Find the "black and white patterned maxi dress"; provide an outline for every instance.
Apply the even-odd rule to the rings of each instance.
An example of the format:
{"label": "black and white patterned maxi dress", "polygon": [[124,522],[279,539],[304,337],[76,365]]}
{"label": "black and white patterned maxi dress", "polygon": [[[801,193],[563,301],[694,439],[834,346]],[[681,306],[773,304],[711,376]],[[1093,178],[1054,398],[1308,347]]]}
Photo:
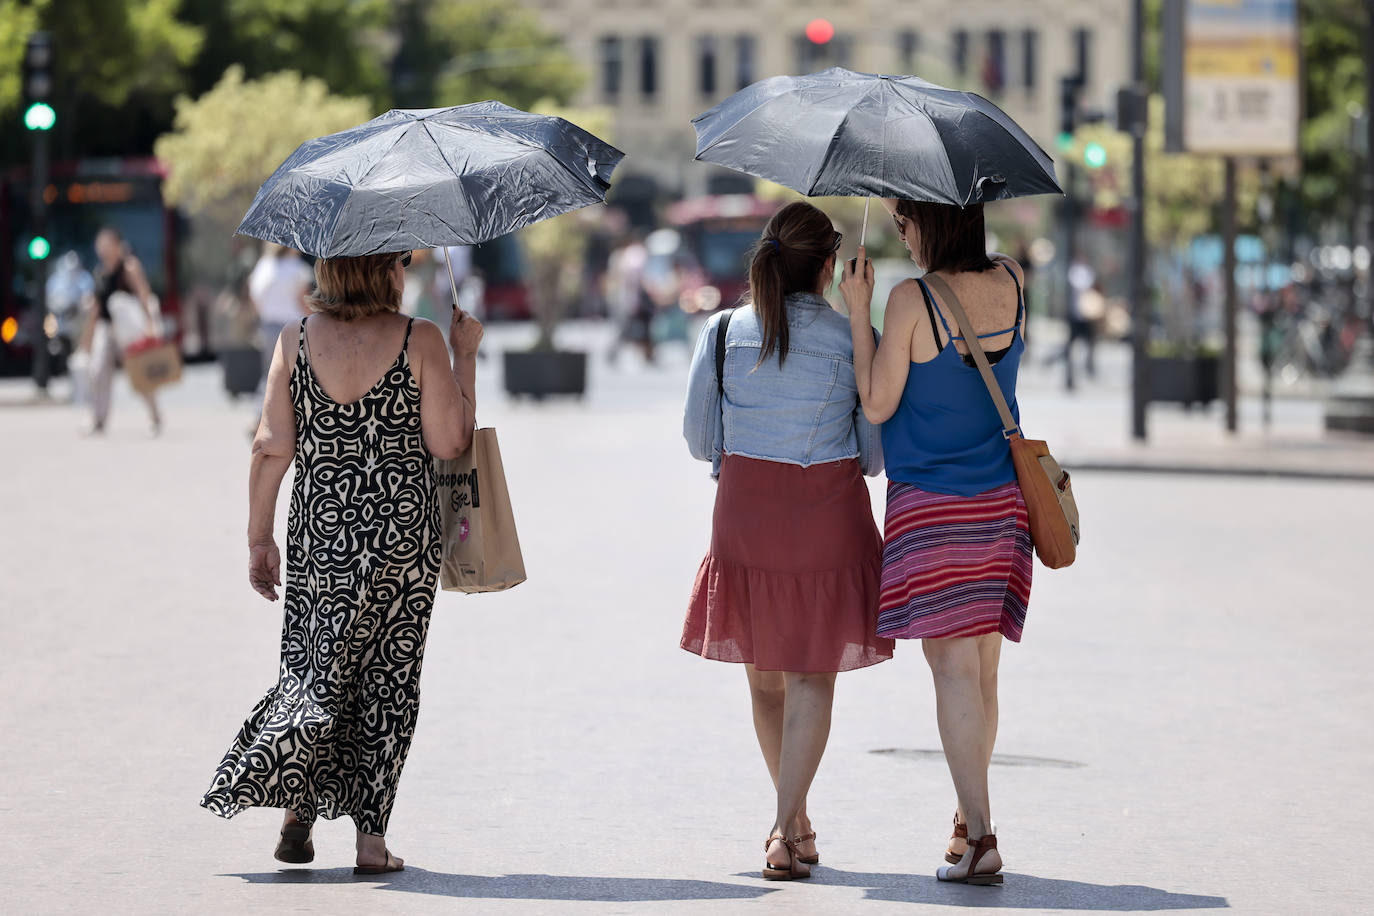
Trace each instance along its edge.
{"label": "black and white patterned maxi dress", "polygon": [[360,831],[384,835],[417,718],[421,665],[440,563],[440,517],[432,459],[421,437],[420,392],[408,360],[409,325],[400,355],[378,383],[358,401],[341,405],[325,394],[310,366],[302,321],[301,342],[290,382],[296,428],[295,469],[287,539],[280,680],[254,709],[217,770],[201,805],[227,819],[250,805],[294,809],[302,823],[349,814]]}

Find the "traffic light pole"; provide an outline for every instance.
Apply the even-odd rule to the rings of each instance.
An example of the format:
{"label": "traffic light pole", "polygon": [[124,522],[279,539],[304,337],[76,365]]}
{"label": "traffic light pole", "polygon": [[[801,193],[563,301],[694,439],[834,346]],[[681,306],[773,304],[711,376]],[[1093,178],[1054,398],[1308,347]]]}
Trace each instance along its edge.
{"label": "traffic light pole", "polygon": [[[50,374],[49,338],[47,333],[48,313],[46,292],[49,257],[30,260],[34,270],[34,288],[31,310],[36,320],[30,326],[34,328],[32,374],[34,382],[40,391],[46,392]],[[47,203],[45,194],[49,181],[48,130],[33,130],[32,135],[32,158],[30,180],[30,200],[32,237],[47,238]]]}
{"label": "traffic light pole", "polygon": [[1147,344],[1150,327],[1151,311],[1146,280],[1145,205],[1145,137],[1148,121],[1148,95],[1145,84],[1145,29],[1144,0],[1133,0],[1132,10],[1133,30],[1132,80],[1136,96],[1131,127],[1132,148],[1130,224],[1128,263],[1128,289],[1132,319],[1132,438],[1143,442],[1147,436],[1146,414],[1149,395]]}

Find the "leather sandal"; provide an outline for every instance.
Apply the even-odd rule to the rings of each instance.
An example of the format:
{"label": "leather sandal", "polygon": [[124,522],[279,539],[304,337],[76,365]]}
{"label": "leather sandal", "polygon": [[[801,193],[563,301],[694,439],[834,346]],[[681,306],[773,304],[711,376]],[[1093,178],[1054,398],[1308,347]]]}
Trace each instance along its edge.
{"label": "leather sandal", "polygon": [[779,833],[772,833],[765,842],[765,853],[771,847],[771,843],[775,840],[781,841],[789,852],[789,862],[787,866],[775,866],[766,860],[761,875],[766,880],[792,880],[809,878],[811,874],[809,867],[800,861],[796,848],[795,843]]}
{"label": "leather sandal", "polygon": [[956,853],[953,848],[953,841],[957,839],[963,839],[967,846],[968,835],[966,823],[961,823],[958,818],[958,810],[955,811],[953,823],[953,831],[950,844],[948,846],[944,857],[946,861],[952,865],[958,864],[962,859],[962,854]]}
{"label": "leather sandal", "polygon": [[353,870],[353,875],[375,875],[403,871],[405,866],[391,854],[389,850],[386,850],[386,864],[378,866],[356,866]]}
{"label": "leather sandal", "polygon": [[[792,842],[798,846],[802,843],[808,841],[816,842],[817,836],[814,831],[794,837]],[[818,850],[816,854],[808,857],[799,857],[799,861],[807,865],[818,865],[820,860]]]}
{"label": "leather sandal", "polygon": [[978,864],[989,852],[997,849],[996,835],[989,833],[969,843],[972,854],[968,871],[961,877],[950,877],[951,866],[942,866],[937,871],[937,879],[942,882],[958,883],[983,886],[992,885],[1003,885],[1004,877],[1000,872],[1001,865],[996,871],[980,873],[976,871]]}
{"label": "leather sandal", "polygon": [[306,864],[312,862],[315,856],[315,852],[311,838],[311,827],[298,823],[282,827],[279,843],[274,853],[274,859],[290,864]]}

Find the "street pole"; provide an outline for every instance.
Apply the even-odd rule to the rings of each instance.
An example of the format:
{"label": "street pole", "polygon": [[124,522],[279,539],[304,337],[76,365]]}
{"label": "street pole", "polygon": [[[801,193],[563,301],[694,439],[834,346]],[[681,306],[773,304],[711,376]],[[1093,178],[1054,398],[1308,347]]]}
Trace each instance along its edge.
{"label": "street pole", "polygon": [[[37,320],[30,324],[34,331],[32,373],[33,381],[40,392],[46,392],[50,375],[48,325],[46,290],[49,256],[30,260],[34,270],[34,291],[31,308]],[[49,157],[48,130],[33,130],[30,184],[30,211],[33,237],[47,238],[47,215],[48,207],[45,195],[48,184]]]}
{"label": "street pole", "polygon": [[1135,116],[1132,120],[1131,219],[1128,264],[1128,291],[1132,314],[1132,438],[1143,442],[1147,436],[1146,414],[1149,395],[1147,348],[1151,311],[1146,281],[1145,214],[1145,137],[1148,121],[1148,95],[1145,84],[1145,27],[1144,0],[1133,0],[1132,15],[1133,42],[1132,77],[1135,103],[1132,107]]}
{"label": "street pole", "polygon": [[1060,209],[1063,235],[1059,277],[1064,294],[1066,326],[1071,327],[1063,349],[1065,368],[1065,389],[1072,392],[1075,388],[1075,381],[1073,369],[1072,334],[1073,303],[1075,294],[1070,277],[1072,266],[1076,258],[1077,244],[1077,222],[1080,210],[1076,197],[1077,189],[1077,170],[1071,161],[1066,163],[1064,188],[1067,192],[1060,202]]}
{"label": "street pole", "polygon": [[1224,162],[1225,186],[1222,218],[1223,226],[1223,243],[1224,323],[1225,343],[1222,386],[1225,400],[1226,430],[1234,434],[1238,429],[1237,407],[1237,329],[1238,295],[1235,278],[1237,266],[1236,252],[1237,220],[1237,165],[1234,157],[1226,156]]}

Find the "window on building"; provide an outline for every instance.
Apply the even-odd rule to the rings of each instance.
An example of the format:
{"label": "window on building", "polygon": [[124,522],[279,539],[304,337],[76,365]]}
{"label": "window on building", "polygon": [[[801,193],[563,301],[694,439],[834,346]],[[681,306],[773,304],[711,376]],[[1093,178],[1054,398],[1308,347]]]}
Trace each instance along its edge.
{"label": "window on building", "polygon": [[952,66],[957,76],[967,76],[968,66],[969,34],[964,30],[957,30],[952,34],[951,43]]}
{"label": "window on building", "polygon": [[1090,29],[1084,28],[1075,29],[1074,43],[1076,50],[1077,73],[1085,85],[1092,81],[1090,76],[1092,34]]}
{"label": "window on building", "polygon": [[610,101],[618,98],[621,90],[623,63],[623,54],[621,38],[614,36],[605,36],[600,39],[599,48],[602,96]]}
{"label": "window on building", "polygon": [[735,38],[736,62],[736,85],[738,89],[743,89],[757,80],[757,46],[755,38],[750,35],[740,35]]}
{"label": "window on building", "polygon": [[1038,39],[1038,32],[1032,29],[1023,30],[1021,37],[1022,51],[1022,84],[1028,90],[1035,88],[1036,78]]}
{"label": "window on building", "polygon": [[980,76],[984,88],[991,94],[1001,93],[1005,85],[1005,33],[1000,30],[989,30],[986,34],[986,49]]}
{"label": "window on building", "polygon": [[659,47],[659,41],[657,37],[651,36],[644,36],[639,41],[640,92],[643,98],[648,101],[654,100],[658,92]]}
{"label": "window on building", "polygon": [[835,66],[848,67],[850,62],[852,46],[851,37],[835,34],[828,41],[818,44],[803,34],[796,38],[797,66],[797,73],[809,73]]}
{"label": "window on building", "polygon": [[712,97],[716,95],[718,86],[717,73],[717,44],[714,36],[700,36],[697,41],[698,79],[699,92],[706,97]]}
{"label": "window on building", "polygon": [[917,61],[920,51],[920,35],[913,30],[905,30],[898,35],[899,68],[906,74],[913,74],[917,68]]}

